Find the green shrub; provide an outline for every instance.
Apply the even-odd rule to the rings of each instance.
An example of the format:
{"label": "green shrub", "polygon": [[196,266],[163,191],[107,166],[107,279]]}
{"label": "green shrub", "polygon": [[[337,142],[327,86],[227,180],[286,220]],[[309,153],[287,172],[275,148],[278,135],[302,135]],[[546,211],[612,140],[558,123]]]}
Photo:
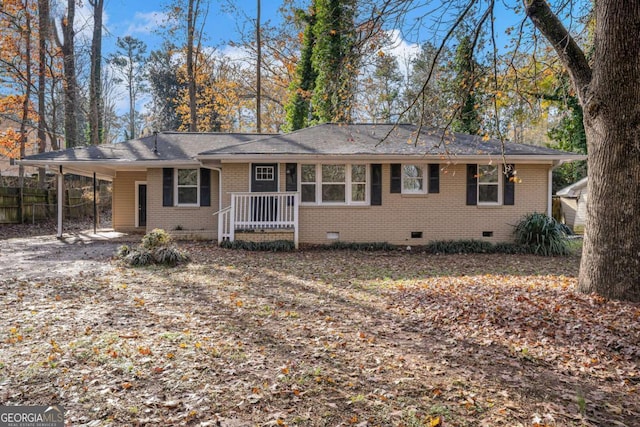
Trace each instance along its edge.
{"label": "green shrub", "polygon": [[153,251],[153,255],[154,259],[157,264],[172,266],[189,261],[189,257],[187,253],[180,251],[177,247],[173,246],[163,246],[158,248]]}
{"label": "green shrub", "polygon": [[515,243],[496,243],[493,248],[493,253],[506,254],[527,254],[531,253],[531,248],[528,246]]}
{"label": "green shrub", "polygon": [[150,265],[154,263],[154,257],[152,253],[147,249],[142,247],[138,247],[132,251],[124,257],[125,262],[132,266],[145,266]]}
{"label": "green shrub", "polygon": [[287,240],[280,240],[259,242],[255,242],[239,240],[232,241],[224,241],[219,245],[223,248],[230,249],[254,251],[288,252],[295,250],[295,245],[293,241]]}
{"label": "green shrub", "polygon": [[178,264],[187,262],[191,259],[187,253],[179,250],[175,245],[171,245],[171,236],[163,230],[159,229],[154,229],[143,237],[141,243],[135,249],[125,245],[120,246],[115,255],[131,266],[145,266],[155,264],[174,266]]}
{"label": "green shrub", "polygon": [[463,254],[486,253],[491,253],[495,252],[494,245],[490,242],[472,239],[470,240],[459,240],[433,241],[426,245],[425,250],[427,252],[437,254]]}
{"label": "green shrub", "polygon": [[165,230],[156,228],[150,232],[145,235],[142,239],[141,245],[148,250],[152,250],[161,246],[165,246],[171,243],[171,237]]}
{"label": "green shrub", "polygon": [[541,213],[533,213],[524,216],[515,227],[514,232],[516,243],[522,245],[529,247],[531,253],[546,256],[553,256],[566,255],[570,254],[570,250],[563,227],[553,218]]}
{"label": "green shrub", "polygon": [[328,250],[344,250],[367,251],[390,251],[398,248],[394,245],[390,244],[386,242],[367,242],[363,243],[349,242],[345,242],[337,241],[323,247]]}
{"label": "green shrub", "polygon": [[119,246],[117,250],[116,255],[119,258],[123,258],[127,256],[131,251],[131,249],[128,245],[124,244],[124,245]]}

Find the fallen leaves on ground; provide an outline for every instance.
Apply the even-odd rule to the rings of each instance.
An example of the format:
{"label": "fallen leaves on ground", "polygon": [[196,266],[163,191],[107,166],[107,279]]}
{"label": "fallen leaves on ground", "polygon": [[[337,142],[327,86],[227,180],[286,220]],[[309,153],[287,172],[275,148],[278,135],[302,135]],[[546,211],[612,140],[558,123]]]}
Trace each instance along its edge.
{"label": "fallen leaves on ground", "polygon": [[87,272],[81,277],[0,279],[0,300],[4,314],[0,322],[0,404],[61,404],[71,425],[100,425],[343,426],[633,426],[640,415],[640,306],[577,293],[575,289],[579,258],[490,255],[437,256],[397,252],[379,253],[308,251],[280,254],[223,250],[205,243],[183,244],[195,258],[191,264],[174,269],[159,268],[129,269],[114,263],[107,277]]}

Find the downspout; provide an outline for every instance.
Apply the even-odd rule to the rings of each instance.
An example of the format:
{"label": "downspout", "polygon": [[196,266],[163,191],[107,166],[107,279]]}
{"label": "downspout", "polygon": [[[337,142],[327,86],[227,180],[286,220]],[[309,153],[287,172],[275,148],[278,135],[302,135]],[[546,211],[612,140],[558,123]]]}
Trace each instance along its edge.
{"label": "downspout", "polygon": [[97,225],[98,219],[97,214],[98,216],[97,203],[97,185],[96,172],[94,172],[93,175],[93,230],[95,235],[97,232]]}
{"label": "downspout", "polygon": [[552,198],[552,189],[553,171],[556,167],[553,167],[549,169],[548,174],[548,205],[547,214],[550,219],[553,215],[552,204],[553,203]]}
{"label": "downspout", "polygon": [[63,231],[63,213],[64,191],[64,178],[62,164],[59,167],[59,172],[57,178],[57,238],[61,238]]}

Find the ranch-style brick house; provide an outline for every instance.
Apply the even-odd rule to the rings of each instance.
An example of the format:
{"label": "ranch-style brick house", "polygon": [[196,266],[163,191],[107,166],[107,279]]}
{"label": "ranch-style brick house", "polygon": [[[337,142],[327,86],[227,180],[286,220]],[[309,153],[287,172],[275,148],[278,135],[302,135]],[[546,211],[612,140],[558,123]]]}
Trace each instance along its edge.
{"label": "ranch-style brick house", "polygon": [[238,133],[189,133],[167,132],[116,144],[63,150],[30,156],[21,161],[24,165],[42,167],[58,174],[78,174],[112,181],[112,225],[115,231],[143,233],[159,227],[179,236],[217,240],[292,240],[297,244],[327,244],[338,240],[346,242],[385,242],[398,245],[420,245],[437,240],[480,239],[496,242],[512,240],[513,225],[525,214],[535,212],[551,213],[551,191],[552,169],[565,162],[583,160],[584,156],[537,146],[505,143],[476,136],[430,131],[411,125],[354,124],[323,124],[286,134],[265,135]]}

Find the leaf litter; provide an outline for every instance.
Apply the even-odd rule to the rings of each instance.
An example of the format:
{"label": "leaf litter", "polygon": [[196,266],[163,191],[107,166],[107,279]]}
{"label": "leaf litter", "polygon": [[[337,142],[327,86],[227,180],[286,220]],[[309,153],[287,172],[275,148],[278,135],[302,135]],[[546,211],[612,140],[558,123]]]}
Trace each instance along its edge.
{"label": "leaf litter", "polygon": [[205,243],[182,243],[194,258],[191,264],[173,269],[159,268],[129,269],[103,255],[100,268],[76,274],[2,276],[0,291],[3,314],[0,324],[0,404],[63,405],[69,425],[350,426],[633,426],[640,417],[640,306],[575,292],[579,257],[545,258],[530,256],[480,255],[439,256],[400,252],[304,251],[282,254],[224,250]]}

